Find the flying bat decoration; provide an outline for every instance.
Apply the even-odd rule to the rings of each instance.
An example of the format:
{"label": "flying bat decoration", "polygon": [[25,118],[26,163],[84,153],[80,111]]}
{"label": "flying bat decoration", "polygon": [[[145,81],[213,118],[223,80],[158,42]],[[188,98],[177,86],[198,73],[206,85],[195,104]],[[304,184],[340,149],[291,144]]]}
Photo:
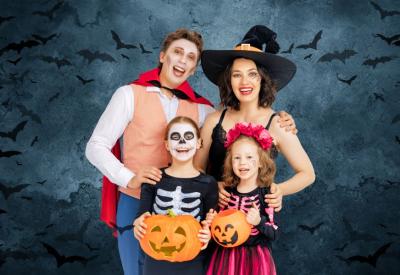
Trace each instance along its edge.
{"label": "flying bat decoration", "polygon": [[368,59],[363,62],[362,65],[369,66],[371,66],[374,70],[378,64],[383,64],[393,60],[397,58],[397,56],[381,56],[383,57],[379,57],[372,59]]}
{"label": "flying bat decoration", "polygon": [[17,17],[14,16],[10,16],[4,17],[0,16],[0,26],[4,23],[13,19]]}
{"label": "flying bat decoration", "polygon": [[357,77],[357,75],[354,75],[348,79],[344,79],[339,77],[339,74],[336,74],[338,80],[349,85],[349,87],[352,83]]}
{"label": "flying bat decoration", "polygon": [[76,75],[77,79],[79,79],[81,81],[82,85],[85,85],[89,83],[94,81],[94,79],[85,79],[79,75]]}
{"label": "flying bat decoration", "polygon": [[319,40],[320,40],[322,36],[322,32],[324,31],[320,30],[314,37],[314,38],[311,42],[307,44],[303,44],[296,47],[296,48],[303,49],[309,49],[307,48],[315,49],[316,51],[317,47],[317,44]]}
{"label": "flying bat decoration", "polygon": [[382,20],[386,17],[391,16],[400,15],[400,11],[395,10],[389,11],[390,10],[385,10],[382,8],[376,3],[372,1],[370,1],[371,5],[379,12]]}
{"label": "flying bat decoration", "polygon": [[44,45],[49,41],[53,39],[53,38],[57,36],[57,34],[52,34],[46,37],[41,36],[36,34],[33,34],[32,37],[37,40],[41,42]]}
{"label": "flying bat decoration", "polygon": [[16,51],[19,55],[23,49],[26,48],[31,48],[42,44],[37,41],[32,39],[27,39],[29,40],[23,40],[19,42],[15,43],[15,42],[9,44],[1,49],[0,50],[0,56],[2,56],[5,52],[12,51]]}
{"label": "flying bat decoration", "polygon": [[280,52],[283,53],[281,54],[286,53],[291,54],[294,47],[294,43],[293,43],[289,46],[288,50]]}
{"label": "flying bat decoration", "polygon": [[50,9],[45,11],[36,11],[32,12],[32,15],[36,15],[46,17],[50,20],[53,20],[56,12],[58,10],[63,6],[64,2],[65,1],[61,1],[56,4]]}
{"label": "flying bat decoration", "polygon": [[331,53],[323,54],[325,55],[321,56],[317,62],[330,62],[334,60],[340,60],[344,65],[346,60],[357,54],[357,52],[353,50],[350,50],[346,49],[341,52],[337,51],[335,51]]}
{"label": "flying bat decoration", "polygon": [[106,53],[102,53],[98,51],[94,52],[93,52],[88,49],[85,49],[78,52],[77,53],[81,56],[86,60],[87,60],[88,64],[92,63],[93,61],[98,60],[105,62],[116,62],[116,60],[110,55]]}
{"label": "flying bat decoration", "polygon": [[387,43],[389,45],[391,45],[400,46],[400,34],[398,34],[388,37],[382,34],[378,33],[379,34],[375,34],[374,37],[377,37],[381,39]]}
{"label": "flying bat decoration", "polygon": [[112,38],[116,43],[116,47],[117,51],[119,49],[125,48],[126,49],[134,49],[138,47],[132,44],[127,44],[121,41],[120,37],[118,35],[115,31],[111,30]]}
{"label": "flying bat decoration", "polygon": [[39,59],[47,63],[54,64],[56,64],[58,68],[59,69],[64,66],[71,66],[72,64],[68,59],[64,58],[61,59],[56,57],[49,56],[45,56],[41,55],[43,56],[39,56]]}
{"label": "flying bat decoration", "polygon": [[20,155],[22,153],[19,151],[13,151],[15,150],[9,151],[2,151],[0,148],[0,158],[4,157],[8,158],[16,155]]}
{"label": "flying bat decoration", "polygon": [[18,125],[15,126],[13,130],[6,132],[0,132],[0,137],[6,138],[10,138],[11,139],[15,142],[18,134],[20,132],[24,129],[25,126],[28,121],[26,121],[28,120],[20,122]]}

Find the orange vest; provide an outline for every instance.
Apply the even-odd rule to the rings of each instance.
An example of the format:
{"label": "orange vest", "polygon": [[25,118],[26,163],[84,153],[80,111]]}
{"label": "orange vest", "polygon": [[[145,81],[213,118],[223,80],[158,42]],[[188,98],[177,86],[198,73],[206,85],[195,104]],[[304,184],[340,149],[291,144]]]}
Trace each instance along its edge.
{"label": "orange vest", "polygon": [[[165,147],[164,139],[167,122],[163,108],[158,93],[154,92],[147,92],[146,87],[137,85],[130,85],[134,93],[134,111],[132,119],[126,128],[123,135],[123,162],[125,167],[136,173],[140,167],[153,166],[159,168],[166,167],[171,161],[170,156]],[[198,104],[184,100],[179,99],[179,102],[176,116],[184,116],[189,117],[199,124]],[[119,187],[119,191],[136,198],[140,198],[140,188],[132,189]]]}

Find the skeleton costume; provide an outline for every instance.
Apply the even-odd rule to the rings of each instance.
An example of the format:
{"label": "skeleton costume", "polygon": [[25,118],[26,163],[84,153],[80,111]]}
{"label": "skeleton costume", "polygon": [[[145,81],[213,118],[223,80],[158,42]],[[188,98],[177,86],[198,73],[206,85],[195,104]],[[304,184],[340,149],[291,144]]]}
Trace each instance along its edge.
{"label": "skeleton costume", "polygon": [[[186,214],[191,215],[200,221],[205,219],[206,214],[211,208],[215,209],[218,201],[218,187],[214,178],[205,174],[201,173],[197,176],[192,178],[179,178],[168,175],[164,169],[162,169],[162,180],[155,185],[143,184],[141,190],[141,194],[140,207],[138,212],[138,216],[146,212],[157,214],[166,214],[166,210],[172,208],[175,214],[179,215]],[[183,275],[188,275],[205,274],[204,257],[204,251],[201,251],[199,255],[193,260],[186,262],[178,262],[174,263],[166,261],[158,261],[146,255],[144,263],[144,274]]]}
{"label": "skeleton costume", "polygon": [[215,249],[208,267],[207,275],[219,274],[220,275],[228,275],[232,274],[239,275],[263,274],[272,275],[276,275],[275,265],[271,253],[271,242],[277,238],[277,226],[274,221],[274,212],[273,208],[269,208],[262,198],[270,189],[259,187],[248,193],[240,193],[236,188],[226,189],[231,194],[229,203],[227,209],[237,209],[247,213],[252,206],[253,201],[259,207],[260,211],[261,220],[258,226],[253,227],[251,231],[250,236],[246,242],[239,246],[231,248],[226,248],[218,245]]}

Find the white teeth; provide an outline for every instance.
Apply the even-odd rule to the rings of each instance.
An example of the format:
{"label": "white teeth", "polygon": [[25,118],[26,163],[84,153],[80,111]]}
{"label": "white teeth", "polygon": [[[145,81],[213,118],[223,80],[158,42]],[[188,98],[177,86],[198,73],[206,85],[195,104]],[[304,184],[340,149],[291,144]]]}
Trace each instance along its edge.
{"label": "white teeth", "polygon": [[252,90],[252,88],[241,88],[240,91],[243,92],[251,92]]}

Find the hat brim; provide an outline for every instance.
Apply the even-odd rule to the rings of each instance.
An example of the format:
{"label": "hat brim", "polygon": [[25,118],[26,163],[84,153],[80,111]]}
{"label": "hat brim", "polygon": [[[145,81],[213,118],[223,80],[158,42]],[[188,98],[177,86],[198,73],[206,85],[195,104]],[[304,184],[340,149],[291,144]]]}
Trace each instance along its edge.
{"label": "hat brim", "polygon": [[291,61],[283,57],[274,54],[262,52],[238,50],[206,50],[202,52],[201,59],[201,65],[204,73],[209,80],[218,86],[219,77],[230,63],[237,58],[244,58],[252,60],[257,64],[263,66],[268,71],[269,75],[276,85],[278,90],[279,90],[286,86],[294,76],[296,71],[296,65]]}

